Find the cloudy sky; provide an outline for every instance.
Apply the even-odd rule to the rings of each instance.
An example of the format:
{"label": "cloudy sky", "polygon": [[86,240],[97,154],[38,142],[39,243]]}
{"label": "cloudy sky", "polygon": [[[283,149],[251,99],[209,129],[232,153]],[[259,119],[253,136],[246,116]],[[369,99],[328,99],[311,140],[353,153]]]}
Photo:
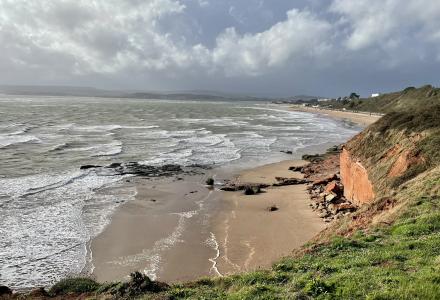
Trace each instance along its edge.
{"label": "cloudy sky", "polygon": [[155,90],[186,90],[197,89],[272,95],[314,94],[334,96],[356,91],[365,95],[374,92],[396,90],[412,85],[440,84],[440,1],[436,0],[177,0],[0,0],[0,84],[71,85],[95,86],[101,88]]}

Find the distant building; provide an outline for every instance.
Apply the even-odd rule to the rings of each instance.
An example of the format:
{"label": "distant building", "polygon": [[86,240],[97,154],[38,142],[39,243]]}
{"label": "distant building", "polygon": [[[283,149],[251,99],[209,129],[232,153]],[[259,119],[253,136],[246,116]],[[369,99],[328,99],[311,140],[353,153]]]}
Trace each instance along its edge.
{"label": "distant building", "polygon": [[373,93],[371,96],[371,98],[374,98],[380,96],[380,94],[378,93]]}

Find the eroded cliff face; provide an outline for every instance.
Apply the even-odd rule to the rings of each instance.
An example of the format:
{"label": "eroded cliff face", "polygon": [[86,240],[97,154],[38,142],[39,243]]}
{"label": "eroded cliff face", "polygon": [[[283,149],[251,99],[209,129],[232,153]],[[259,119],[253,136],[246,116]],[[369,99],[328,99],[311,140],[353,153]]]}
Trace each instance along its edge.
{"label": "eroded cliff face", "polygon": [[341,180],[343,184],[344,188],[344,196],[349,200],[358,205],[372,202],[375,196],[372,183],[369,179],[367,171],[361,163],[351,156],[349,150],[343,149],[340,156],[340,168]]}

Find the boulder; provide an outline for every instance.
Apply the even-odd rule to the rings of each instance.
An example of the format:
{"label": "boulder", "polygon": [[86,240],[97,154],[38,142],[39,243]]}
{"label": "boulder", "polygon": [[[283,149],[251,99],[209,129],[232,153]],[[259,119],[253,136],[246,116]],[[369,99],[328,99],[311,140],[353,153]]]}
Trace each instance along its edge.
{"label": "boulder", "polygon": [[325,201],[327,202],[331,202],[337,200],[337,195],[336,195],[332,193],[325,195]]}
{"label": "boulder", "polygon": [[270,212],[278,211],[280,209],[276,206],[275,205],[268,207],[267,211],[268,210]]}
{"label": "boulder", "polygon": [[340,187],[339,186],[336,181],[331,181],[333,182],[328,183],[325,189],[325,192],[328,193],[333,193],[337,195],[339,195],[341,191]]}
{"label": "boulder", "polygon": [[249,186],[251,185],[244,187],[244,194],[247,195],[253,195],[257,194],[261,192],[260,186],[256,185],[257,186]]}
{"label": "boulder", "polygon": [[303,167],[301,166],[293,166],[288,168],[290,169],[288,170],[295,172],[301,172],[303,171]]}
{"label": "boulder", "polygon": [[312,184],[315,185],[322,185],[327,184],[335,179],[336,179],[336,174],[332,174],[330,175],[316,179],[317,180],[314,180]]}
{"label": "boulder", "polygon": [[337,210],[338,212],[345,211],[355,211],[356,209],[356,207],[352,204],[348,202],[340,204],[337,206]]}

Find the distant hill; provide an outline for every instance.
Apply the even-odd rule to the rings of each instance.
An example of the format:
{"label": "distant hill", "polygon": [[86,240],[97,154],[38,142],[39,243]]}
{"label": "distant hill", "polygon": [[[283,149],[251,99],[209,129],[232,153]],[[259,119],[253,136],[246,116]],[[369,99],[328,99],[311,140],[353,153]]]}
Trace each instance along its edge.
{"label": "distant hill", "polygon": [[111,91],[99,89],[93,87],[73,86],[39,86],[17,85],[0,85],[0,93],[12,95],[28,95],[61,96],[77,96],[104,97],[117,97],[123,95],[123,92]]}
{"label": "distant hill", "polygon": [[212,91],[190,91],[168,92],[125,91],[103,90],[92,87],[70,86],[32,86],[0,85],[0,93],[12,95],[26,95],[49,96],[67,96],[90,97],[124,98],[151,99],[182,100],[192,100],[225,101],[229,100],[246,101],[269,101],[268,98],[250,96],[238,94],[231,94]]}
{"label": "distant hill", "polygon": [[321,106],[330,107],[338,109],[344,108],[350,110],[385,113],[396,111],[403,111],[409,109],[415,109],[424,106],[429,106],[437,104],[440,104],[440,88],[436,88],[430,85],[426,85],[419,88],[409,87],[401,91],[384,94],[374,98],[365,98],[348,101],[338,101],[334,100],[321,103]]}

